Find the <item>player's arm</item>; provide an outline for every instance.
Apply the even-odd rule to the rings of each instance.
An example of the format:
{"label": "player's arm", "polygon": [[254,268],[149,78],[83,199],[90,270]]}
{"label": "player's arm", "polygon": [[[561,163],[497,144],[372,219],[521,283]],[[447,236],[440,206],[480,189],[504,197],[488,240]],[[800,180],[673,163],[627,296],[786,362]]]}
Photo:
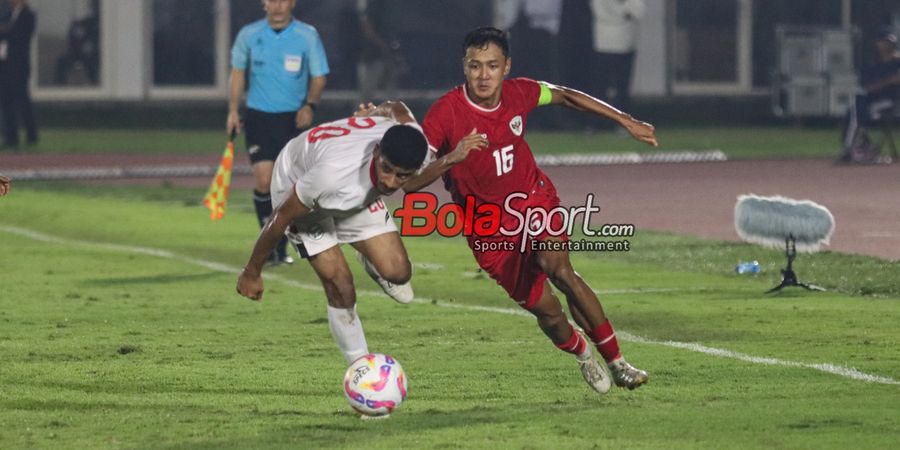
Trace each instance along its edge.
{"label": "player's arm", "polygon": [[357,111],[353,113],[355,117],[387,117],[394,121],[402,124],[416,122],[414,115],[407,105],[401,101],[392,101],[388,100],[376,106],[372,103],[364,104],[359,104]]}
{"label": "player's arm", "polygon": [[240,101],[243,95],[246,83],[246,75],[245,70],[233,68],[231,74],[229,85],[229,92],[228,113],[226,127],[226,133],[230,135],[240,134],[240,126],[239,107]]}
{"label": "player's arm", "polygon": [[415,192],[429,185],[455,165],[465,160],[469,153],[473,150],[486,148],[489,144],[486,135],[478,133],[474,128],[470,133],[461,139],[454,150],[435,160],[424,169],[413,177],[405,184],[403,188],[405,192]]}
{"label": "player's arm", "polygon": [[624,112],[617,109],[609,104],[577,90],[562,86],[558,86],[547,83],[541,83],[541,96],[538,104],[551,104],[562,105],[575,110],[589,112],[608,118],[618,123],[627,130],[635,139],[653,146],[658,146],[654,132],[655,128],[650,124],[636,119]]}
{"label": "player's arm", "polygon": [[864,84],[863,89],[869,94],[877,92],[888,87],[900,84],[900,73],[894,73],[889,75]]}
{"label": "player's arm", "polygon": [[238,293],[253,300],[261,300],[264,288],[261,273],[264,264],[290,224],[296,219],[310,212],[310,208],[303,204],[297,195],[290,195],[286,201],[276,208],[270,219],[263,228],[256,242],[249,260],[239,277],[236,289]]}
{"label": "player's arm", "polygon": [[305,102],[298,111],[295,117],[295,126],[299,129],[304,129],[309,127],[312,123],[315,111],[321,99],[322,93],[326,85],[326,76],[311,77]]}

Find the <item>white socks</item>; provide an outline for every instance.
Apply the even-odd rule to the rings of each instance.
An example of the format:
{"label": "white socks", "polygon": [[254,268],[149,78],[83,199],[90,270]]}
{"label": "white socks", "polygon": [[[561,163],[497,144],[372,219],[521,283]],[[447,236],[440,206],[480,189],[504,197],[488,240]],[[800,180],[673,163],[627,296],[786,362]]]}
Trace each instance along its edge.
{"label": "white socks", "polygon": [[369,353],[364,333],[360,319],[356,313],[356,309],[355,304],[352,309],[343,309],[337,308],[327,305],[327,312],[330,329],[334,339],[344,356],[347,363],[349,364],[358,358]]}

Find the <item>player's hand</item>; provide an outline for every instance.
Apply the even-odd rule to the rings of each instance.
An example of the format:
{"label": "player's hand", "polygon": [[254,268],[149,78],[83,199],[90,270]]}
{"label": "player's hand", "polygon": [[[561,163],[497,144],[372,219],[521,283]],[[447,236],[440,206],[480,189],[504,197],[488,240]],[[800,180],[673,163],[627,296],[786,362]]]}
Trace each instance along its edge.
{"label": "player's hand", "polygon": [[261,301],[263,295],[264,287],[263,281],[261,276],[252,274],[245,269],[241,273],[238,279],[236,290],[241,295],[255,301]]}
{"label": "player's hand", "polygon": [[4,176],[0,176],[0,196],[4,196],[5,195],[9,192],[10,186],[10,179]]}
{"label": "player's hand", "polygon": [[658,148],[658,143],[655,136],[655,127],[648,123],[632,118],[628,118],[622,125],[626,128],[633,138],[640,141]]}
{"label": "player's hand", "polygon": [[456,164],[463,161],[468,155],[470,151],[486,148],[489,144],[489,142],[485,134],[478,134],[477,129],[473,129],[467,136],[463,137],[452,152],[448,153],[445,157],[446,164]]}
{"label": "player's hand", "polygon": [[226,134],[230,136],[240,134],[240,118],[237,112],[229,112],[226,123]]}
{"label": "player's hand", "polygon": [[314,113],[311,107],[303,106],[297,113],[295,117],[295,125],[297,129],[302,130],[306,129],[312,124],[313,118]]}
{"label": "player's hand", "polygon": [[377,108],[371,101],[367,104],[360,103],[357,109],[352,116],[357,117],[366,117],[370,116],[372,112]]}

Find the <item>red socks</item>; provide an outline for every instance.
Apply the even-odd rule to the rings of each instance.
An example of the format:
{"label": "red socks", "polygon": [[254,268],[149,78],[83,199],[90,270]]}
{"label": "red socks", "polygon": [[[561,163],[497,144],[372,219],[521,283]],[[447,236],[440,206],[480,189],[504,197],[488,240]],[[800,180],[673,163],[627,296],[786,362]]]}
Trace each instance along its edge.
{"label": "red socks", "polygon": [[[608,319],[602,324],[587,334],[593,343],[606,362],[609,363],[621,358],[621,354],[615,333],[609,321]],[[571,337],[565,342],[561,344],[555,344],[558,348],[566,352],[576,355],[580,355],[585,352],[587,344],[586,340],[570,325],[572,333]]]}
{"label": "red socks", "polygon": [[581,334],[579,333],[570,325],[570,327],[572,334],[570,338],[565,343],[559,344],[555,344],[558,348],[566,352],[576,355],[580,355],[584,353],[587,346],[587,342]]}
{"label": "red socks", "polygon": [[620,350],[615,333],[609,321],[608,319],[604,323],[588,333],[589,336],[599,352],[607,363],[610,363],[621,358]]}

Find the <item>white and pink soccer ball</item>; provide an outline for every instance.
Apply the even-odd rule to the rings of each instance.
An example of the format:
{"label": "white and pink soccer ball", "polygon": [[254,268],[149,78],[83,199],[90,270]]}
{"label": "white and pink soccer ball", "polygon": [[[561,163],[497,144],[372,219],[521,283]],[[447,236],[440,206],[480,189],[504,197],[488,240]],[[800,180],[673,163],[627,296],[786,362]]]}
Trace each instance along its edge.
{"label": "white and pink soccer ball", "polygon": [[344,377],[344,393],[351,407],[357,412],[366,416],[375,417],[389,415],[400,405],[407,395],[407,379],[399,362],[391,356],[379,353],[373,353],[358,358],[348,368]]}

